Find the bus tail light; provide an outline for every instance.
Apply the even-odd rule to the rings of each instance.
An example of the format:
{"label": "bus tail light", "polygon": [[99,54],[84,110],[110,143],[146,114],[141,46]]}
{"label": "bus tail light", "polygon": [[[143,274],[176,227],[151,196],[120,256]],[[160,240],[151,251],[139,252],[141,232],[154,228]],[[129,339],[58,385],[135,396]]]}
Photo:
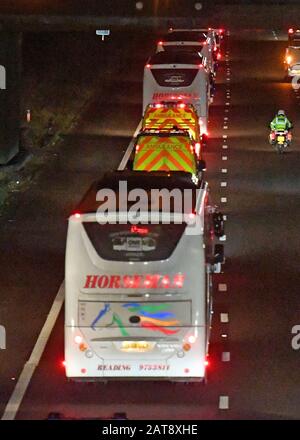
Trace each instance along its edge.
{"label": "bus tail light", "polygon": [[191,345],[188,343],[183,344],[183,347],[182,347],[184,351],[189,351],[191,349]]}
{"label": "bus tail light", "polygon": [[222,56],[220,52],[218,52],[217,57],[218,60],[221,60]]}
{"label": "bus tail light", "polygon": [[80,344],[82,343],[83,339],[80,335],[76,335],[74,339],[75,343],[79,345]]}
{"label": "bus tail light", "polygon": [[64,359],[61,363],[62,367],[65,368],[66,368],[66,362]]}
{"label": "bus tail light", "polygon": [[188,338],[188,342],[191,344],[194,344],[196,340],[196,337],[194,335],[190,335]]}

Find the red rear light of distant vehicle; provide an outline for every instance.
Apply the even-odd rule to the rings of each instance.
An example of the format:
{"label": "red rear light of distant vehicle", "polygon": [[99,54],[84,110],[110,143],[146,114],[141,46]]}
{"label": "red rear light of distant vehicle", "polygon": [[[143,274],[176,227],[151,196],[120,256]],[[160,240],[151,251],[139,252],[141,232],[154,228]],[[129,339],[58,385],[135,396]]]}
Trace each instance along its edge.
{"label": "red rear light of distant vehicle", "polygon": [[221,60],[222,56],[220,52],[217,54],[217,59],[220,60]]}
{"label": "red rear light of distant vehicle", "polygon": [[294,32],[293,28],[289,28],[288,32],[289,34],[293,34]]}

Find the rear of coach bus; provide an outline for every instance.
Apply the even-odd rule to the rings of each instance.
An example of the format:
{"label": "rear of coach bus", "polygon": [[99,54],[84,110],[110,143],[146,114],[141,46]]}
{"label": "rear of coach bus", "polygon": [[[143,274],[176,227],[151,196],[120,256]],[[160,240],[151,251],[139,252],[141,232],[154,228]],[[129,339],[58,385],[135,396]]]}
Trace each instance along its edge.
{"label": "rear of coach bus", "polygon": [[[191,213],[187,221],[180,223],[178,215],[173,213],[171,224],[161,224],[165,214],[157,214],[158,224],[143,223],[135,224],[100,224],[96,214],[75,212],[69,219],[66,254],[65,352],[65,365],[67,378],[84,381],[119,379],[147,379],[181,381],[202,381],[205,376],[206,359],[209,328],[207,302],[207,282],[206,265],[203,244],[203,233],[202,215]],[[198,227],[199,234],[188,235],[191,227]],[[111,214],[111,220],[120,219],[120,212]],[[145,220],[147,213],[140,213]]]}

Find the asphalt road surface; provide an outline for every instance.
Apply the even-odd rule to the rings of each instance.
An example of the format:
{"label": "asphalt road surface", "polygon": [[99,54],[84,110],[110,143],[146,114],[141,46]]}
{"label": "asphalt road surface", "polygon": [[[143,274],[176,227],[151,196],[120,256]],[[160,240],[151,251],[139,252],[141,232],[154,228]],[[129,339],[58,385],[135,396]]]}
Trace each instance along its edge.
{"label": "asphalt road surface", "polygon": [[[115,412],[126,412],[129,419],[173,419],[300,418],[300,351],[293,350],[291,344],[293,326],[300,323],[299,267],[300,247],[299,223],[300,213],[300,107],[300,95],[283,78],[282,62],[285,45],[283,34],[270,30],[232,33],[227,40],[227,60],[222,62],[218,76],[217,95],[211,109],[209,133],[210,141],[205,153],[208,169],[206,177],[210,184],[213,198],[227,216],[224,272],[214,278],[214,313],[208,384],[175,384],[159,382],[118,382],[86,384],[66,382],[61,362],[63,358],[63,310],[59,315],[41,360],[33,376],[16,417],[20,419],[45,419],[50,412],[60,412],[69,417],[83,418],[108,417]],[[64,276],[64,252],[67,214],[93,179],[118,166],[141,116],[142,67],[156,40],[149,34],[147,46],[138,36],[125,34],[132,48],[126,73],[120,78],[119,74],[112,75],[108,101],[97,96],[72,134],[66,137],[56,161],[47,167],[29,191],[16,197],[16,202],[1,222],[0,257],[1,324],[7,326],[7,351],[1,351],[0,393],[0,409],[2,413],[26,361],[29,357]],[[267,125],[278,108],[286,109],[295,126],[293,146],[286,154],[279,156],[267,142]]]}

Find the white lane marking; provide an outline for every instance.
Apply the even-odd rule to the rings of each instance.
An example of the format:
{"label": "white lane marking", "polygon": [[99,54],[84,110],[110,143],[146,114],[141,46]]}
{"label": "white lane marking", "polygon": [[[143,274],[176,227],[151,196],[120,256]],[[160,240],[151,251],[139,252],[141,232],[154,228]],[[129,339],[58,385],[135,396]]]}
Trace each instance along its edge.
{"label": "white lane marking", "polygon": [[222,156],[222,160],[224,161],[228,160],[228,157],[226,156]]}
{"label": "white lane marking", "polygon": [[228,119],[228,117],[224,117],[224,121],[227,121]]}
{"label": "white lane marking", "polygon": [[[16,384],[12,394],[6,406],[3,414],[1,420],[14,420],[21,404],[29,384],[42,356],[49,338],[51,334],[64,301],[64,281],[63,281],[58,291],[44,325],[39,335],[29,359],[25,364]],[[124,169],[134,146],[134,141],[141,127],[142,121],[140,121],[134,133],[134,137],[130,142],[118,168],[118,170]]]}
{"label": "white lane marking", "polygon": [[227,292],[227,284],[225,283],[219,283],[218,286],[218,291],[221,292]]}
{"label": "white lane marking", "polygon": [[229,113],[229,109],[225,109],[225,113]]}
{"label": "white lane marking", "polygon": [[227,334],[223,333],[221,335],[222,338],[226,338],[229,336]]}
{"label": "white lane marking", "polygon": [[224,221],[227,221],[227,215],[223,214],[223,217]]}
{"label": "white lane marking", "polygon": [[229,409],[229,396],[219,396],[219,409],[225,410]]}
{"label": "white lane marking", "polygon": [[230,106],[230,103],[228,102],[226,102],[226,106]]}
{"label": "white lane marking", "polygon": [[225,130],[228,130],[228,126],[223,126],[224,131]]}
{"label": "white lane marking", "polygon": [[142,121],[140,121],[134,133],[133,139],[131,140],[123,157],[118,168],[118,170],[124,170],[125,167],[132,152],[134,145],[135,139],[140,130],[142,125]]}
{"label": "white lane marking", "polygon": [[226,150],[227,148],[228,150],[228,145],[223,145],[222,148]]}
{"label": "white lane marking", "polygon": [[222,187],[227,187],[227,182],[223,181],[220,183],[221,188]]}
{"label": "white lane marking", "polygon": [[229,362],[230,360],[230,352],[222,352],[222,362]]}
{"label": "white lane marking", "polygon": [[224,174],[228,173],[227,172],[227,169],[225,168],[220,171]]}
{"label": "white lane marking", "polygon": [[47,343],[61,309],[64,301],[64,281],[60,287],[54,301],[46,320],[29,359],[25,364],[10,398],[6,406],[1,420],[14,420],[17,413],[34,372],[38,365]]}
{"label": "white lane marking", "polygon": [[227,135],[223,135],[223,139],[227,139],[228,136]]}
{"label": "white lane marking", "polygon": [[221,203],[227,203],[227,197],[221,197]]}
{"label": "white lane marking", "polygon": [[229,321],[229,317],[228,313],[221,313],[220,316],[220,322],[223,323],[228,323]]}
{"label": "white lane marking", "polygon": [[224,235],[220,237],[219,240],[222,241],[226,241],[227,239],[226,235]]}

